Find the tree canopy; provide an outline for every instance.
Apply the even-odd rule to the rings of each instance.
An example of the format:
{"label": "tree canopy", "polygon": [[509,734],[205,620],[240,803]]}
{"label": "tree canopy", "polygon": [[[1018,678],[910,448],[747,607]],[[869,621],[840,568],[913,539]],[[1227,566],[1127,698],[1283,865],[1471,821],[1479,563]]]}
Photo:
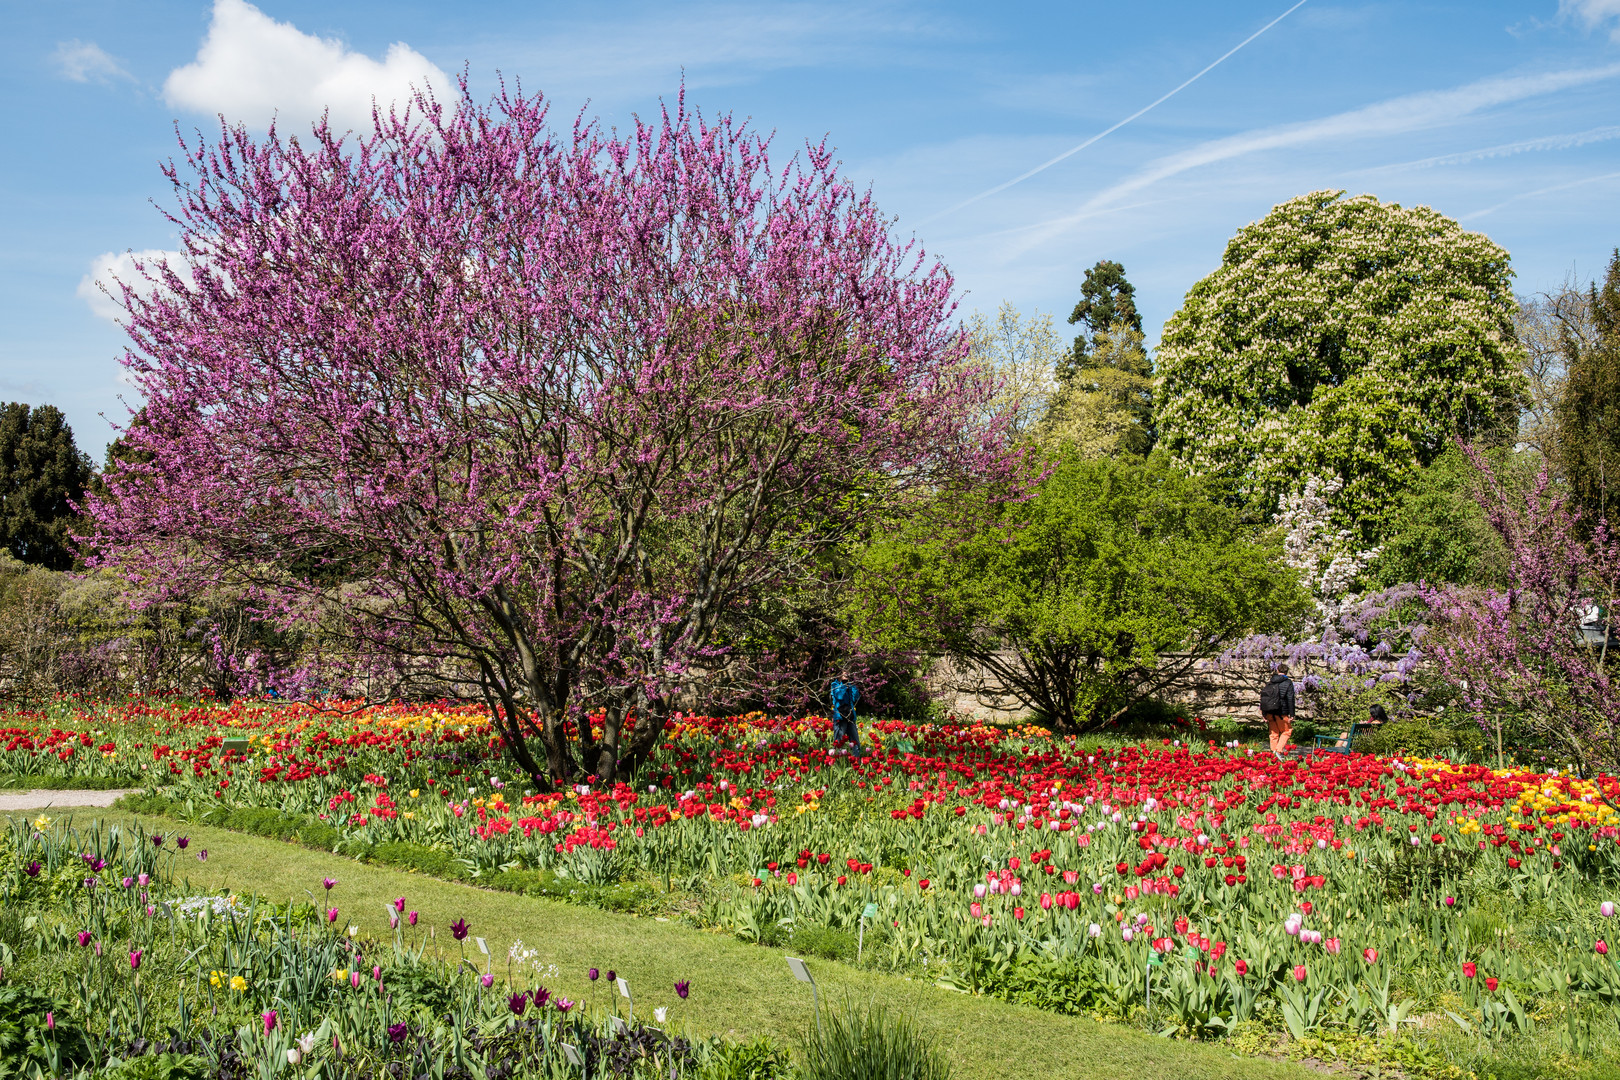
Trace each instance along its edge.
{"label": "tree canopy", "polygon": [[870,548],[851,607],[856,634],[875,643],[948,655],[978,668],[1062,731],[1088,730],[1108,722],[1198,664],[1258,630],[1288,634],[1311,609],[1294,571],[1283,565],[1280,541],[1245,522],[1206,481],[1187,477],[1157,455],[1145,461],[1086,458],[1067,449],[1031,497],[974,512],[948,504],[944,521],[980,523],[965,532],[923,515]]}
{"label": "tree canopy", "polygon": [[1592,325],[1589,339],[1577,333],[1572,320],[1561,324],[1560,346],[1564,357],[1563,379],[1555,410],[1555,457],[1589,524],[1613,519],[1620,493],[1620,248],[1612,255],[1603,284],[1590,286],[1584,307]]}
{"label": "tree canopy", "polygon": [[729,662],[723,628],[745,632],[739,610],[816,571],[818,557],[917,496],[1000,475],[1015,461],[990,401],[995,388],[951,324],[953,284],[945,269],[892,238],[873,200],[839,175],[830,149],[812,144],[787,166],[729,116],[707,122],[680,104],[620,135],[583,123],[559,138],[539,96],[473,101],[464,91],[450,107],[419,97],[411,114],[382,116],[357,144],[322,125],[300,140],[226,128],[169,167],[185,261],[141,269],[156,289],[124,288],[130,376],[146,401],[120,466],[92,504],[103,561],[155,590],[215,582],[246,590],[260,610],[288,627],[315,619],[368,655],[482,695],[515,762],[542,786],[582,772],[610,781],[647,758],[674,710],[700,706],[703,686]]}
{"label": "tree canopy", "polygon": [[1406,208],[1365,195],[1345,199],[1343,191],[1319,191],[1284,202],[1229,241],[1219,268],[1195,284],[1165,327],[1157,357],[1158,388],[1154,416],[1158,437],[1176,461],[1198,473],[1219,477],[1268,508],[1311,477],[1340,483],[1334,501],[1340,524],[1372,543],[1382,538],[1401,491],[1458,436],[1472,439],[1513,432],[1523,383],[1507,251],[1427,207]]}
{"label": "tree canopy", "polygon": [[76,557],[71,531],[79,515],[74,505],[81,502],[94,474],[90,460],[75,445],[73,433],[60,410],[50,405],[31,406],[11,401],[0,406],[0,545],[19,561],[55,570],[72,568]]}

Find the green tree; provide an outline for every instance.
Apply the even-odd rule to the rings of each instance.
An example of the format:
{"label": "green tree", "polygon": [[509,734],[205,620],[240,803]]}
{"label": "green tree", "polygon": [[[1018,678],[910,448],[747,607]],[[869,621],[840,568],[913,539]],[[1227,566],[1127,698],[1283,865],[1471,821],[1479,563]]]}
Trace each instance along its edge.
{"label": "green tree", "polygon": [[1081,297],[1067,321],[1083,328],[1056,369],[1057,385],[1041,429],[1045,442],[1073,447],[1085,456],[1107,456],[1122,453],[1145,455],[1152,446],[1152,365],[1145,347],[1142,321],[1134,302],[1135,291],[1120,263],[1103,260],[1088,270],[1081,288]]}
{"label": "green tree", "polygon": [[[976,515],[961,503],[988,498],[984,492],[956,496],[938,520],[924,514],[868,549],[851,600],[851,623],[863,643],[942,655],[986,673],[1007,692],[1066,732],[1087,731],[1108,722],[1248,634],[1261,630],[1287,634],[1299,625],[1311,608],[1295,572],[1282,565],[1280,542],[1245,522],[1205,480],[1186,477],[1158,454],[1146,460],[1086,459],[1066,449],[1045,479],[1022,501],[984,502]],[[940,525],[951,520],[978,520],[978,527],[955,532]]]}
{"label": "green tree", "polygon": [[1086,272],[1081,288],[1081,297],[1068,319],[1069,325],[1080,325],[1083,329],[1074,342],[1069,365],[1058,372],[1059,378],[1066,379],[1077,369],[1085,367],[1088,358],[1115,327],[1121,325],[1140,333],[1144,329],[1134,301],[1135,288],[1128,282],[1122,263],[1102,259]]}
{"label": "green tree", "polygon": [[73,505],[81,501],[94,472],[90,461],[75,445],[72,432],[60,410],[47,404],[35,407],[13,401],[0,406],[0,545],[19,561],[58,570],[70,568],[75,562],[75,549],[69,533],[78,515]]}
{"label": "green tree", "polygon": [[[1453,446],[1420,472],[1411,485],[1401,493],[1384,542],[1369,569],[1369,576],[1382,588],[1415,581],[1464,585],[1499,585],[1505,583],[1509,553],[1476,498],[1478,472],[1459,448]],[[1509,452],[1495,452],[1498,478],[1520,482],[1528,480],[1523,465]]]}
{"label": "green tree", "polygon": [[1523,387],[1522,352],[1514,337],[1510,258],[1504,249],[1427,207],[1405,208],[1365,195],[1345,199],[1343,191],[1321,191],[1287,201],[1229,241],[1219,268],[1196,284],[1166,325],[1158,353],[1154,422],[1158,437],[1177,462],[1197,473],[1220,477],[1270,512],[1282,494],[1299,489],[1308,478],[1339,482],[1334,501],[1338,524],[1372,543],[1384,538],[1402,490],[1458,436],[1475,439],[1511,436]]}
{"label": "green tree", "polygon": [[1586,305],[1593,333],[1586,339],[1571,327],[1561,336],[1566,368],[1555,414],[1555,458],[1589,522],[1610,518],[1620,491],[1620,249],[1614,251],[1602,287],[1592,284]]}

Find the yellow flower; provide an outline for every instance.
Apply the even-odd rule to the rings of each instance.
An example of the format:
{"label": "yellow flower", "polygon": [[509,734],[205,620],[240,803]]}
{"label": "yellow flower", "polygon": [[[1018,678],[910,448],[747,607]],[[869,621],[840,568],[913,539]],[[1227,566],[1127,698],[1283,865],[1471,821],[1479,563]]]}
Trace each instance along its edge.
{"label": "yellow flower", "polygon": [[414,812],[407,811],[402,814],[403,819],[408,820],[414,819]]}
{"label": "yellow flower", "polygon": [[231,980],[231,988],[236,991],[241,992],[246,990],[248,986],[246,979],[240,975],[234,975]]}
{"label": "yellow flower", "polygon": [[413,799],[418,798],[420,793],[419,789],[413,789],[409,791],[409,797]]}
{"label": "yellow flower", "polygon": [[1353,859],[1355,856],[1355,851],[1349,848],[1343,849],[1343,854],[1346,859]]}
{"label": "yellow flower", "polygon": [[52,818],[42,814],[34,820],[34,828],[38,831],[42,831],[51,825]]}
{"label": "yellow flower", "polygon": [[218,989],[222,984],[222,973],[216,970],[211,972],[210,977],[210,985]]}

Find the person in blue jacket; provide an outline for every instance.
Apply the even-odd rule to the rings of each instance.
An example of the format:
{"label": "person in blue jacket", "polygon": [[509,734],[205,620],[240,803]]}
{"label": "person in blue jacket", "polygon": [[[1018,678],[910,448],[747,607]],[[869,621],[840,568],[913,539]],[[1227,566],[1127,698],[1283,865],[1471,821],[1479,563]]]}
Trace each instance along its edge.
{"label": "person in blue jacket", "polygon": [[858,687],[850,681],[847,673],[842,673],[831,681],[830,693],[832,708],[833,734],[835,747],[839,741],[847,740],[853,748],[853,756],[860,757],[865,755],[860,744],[856,722],[856,707],[860,694]]}

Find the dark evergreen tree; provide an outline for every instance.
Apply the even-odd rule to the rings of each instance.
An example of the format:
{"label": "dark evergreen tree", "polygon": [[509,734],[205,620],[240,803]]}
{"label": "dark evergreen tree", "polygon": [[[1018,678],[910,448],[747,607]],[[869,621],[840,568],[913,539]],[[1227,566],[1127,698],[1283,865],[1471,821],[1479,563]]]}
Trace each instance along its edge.
{"label": "dark evergreen tree", "polygon": [[18,560],[56,570],[69,569],[75,562],[75,550],[70,535],[77,513],[73,506],[81,501],[94,472],[90,461],[75,445],[73,435],[60,410],[51,405],[34,406],[13,402],[0,405],[0,545]]}
{"label": "dark evergreen tree", "polygon": [[1087,361],[1117,325],[1142,333],[1142,321],[1134,302],[1134,287],[1127,281],[1122,263],[1102,259],[1086,272],[1081,289],[1081,298],[1068,319],[1069,324],[1082,326],[1082,331],[1075,339],[1071,357],[1065,369],[1058,372],[1060,380],[1067,379],[1075,370],[1088,366]]}
{"label": "dark evergreen tree", "polygon": [[1591,523],[1603,518],[1613,521],[1620,494],[1620,249],[1614,251],[1602,287],[1592,284],[1589,296],[1589,308],[1595,333],[1592,341],[1584,342],[1572,332],[1565,332],[1563,345],[1566,367],[1565,381],[1556,412],[1556,453],[1563,473]]}

